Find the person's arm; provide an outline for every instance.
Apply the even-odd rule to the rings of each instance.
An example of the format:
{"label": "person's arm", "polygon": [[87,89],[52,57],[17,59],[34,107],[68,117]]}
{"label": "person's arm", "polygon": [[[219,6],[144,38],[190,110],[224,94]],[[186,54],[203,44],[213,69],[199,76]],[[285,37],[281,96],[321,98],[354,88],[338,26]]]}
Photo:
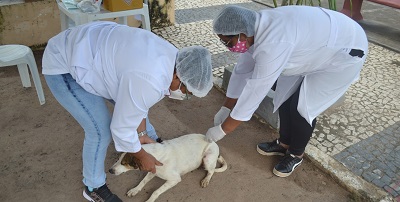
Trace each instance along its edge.
{"label": "person's arm", "polygon": [[[206,136],[207,141],[212,142],[212,141],[216,142],[225,137],[225,135],[231,133],[239,126],[241,122],[249,120],[269,91],[281,73],[291,53],[293,46],[285,43],[278,43],[279,46],[267,46],[267,49],[256,50],[254,54],[257,55],[252,72],[244,71],[242,75],[235,78],[241,80],[231,84],[231,82],[236,80],[231,75],[230,83],[228,87],[227,97],[231,98],[226,100],[224,106],[227,107],[233,107],[226,119],[220,124],[214,126],[207,131]],[[228,90],[235,86],[241,90],[234,89],[232,92]],[[246,78],[245,82],[240,78]],[[232,98],[238,97],[237,101]],[[257,52],[262,52],[259,54],[255,53]]]}
{"label": "person's arm", "polygon": [[249,52],[245,52],[239,56],[237,63],[232,72],[227,89],[226,96],[230,98],[239,98],[239,97],[243,90],[245,86],[248,79],[250,79],[253,73],[255,65],[255,61],[252,57],[252,56]]}
{"label": "person's arm", "polygon": [[292,54],[294,48],[293,44],[284,42],[276,42],[274,43],[264,44],[265,48],[260,48],[254,52],[256,62],[254,68],[251,78],[247,79],[246,84],[243,89],[236,103],[235,107],[231,110],[230,116],[234,119],[240,121],[248,121],[252,116],[268,93],[273,85],[280,75],[284,69]]}
{"label": "person's arm", "polygon": [[232,98],[226,97],[225,101],[223,105],[224,106],[231,110],[233,109],[236,104],[238,99],[236,98]]}
{"label": "person's arm", "polygon": [[[127,72],[121,76],[117,93],[115,93],[117,96],[110,128],[111,128],[113,138],[116,150],[120,152],[129,152],[133,153],[138,152],[141,148],[141,144],[138,137],[138,132],[145,131],[145,119],[151,106],[152,106],[163,97],[156,87],[153,87],[150,82],[133,72]],[[142,84],[139,87],[138,83]]]}
{"label": "person's arm", "polygon": [[223,123],[230,114],[236,103],[243,89],[246,84],[247,79],[249,79],[253,73],[255,61],[253,60],[252,56],[249,52],[245,52],[247,53],[240,54],[237,64],[233,70],[229,81],[228,88],[226,94],[226,98],[225,102],[218,112],[214,115],[214,126],[217,126]]}
{"label": "person's arm", "polygon": [[229,116],[224,122],[224,124],[223,122],[221,126],[222,130],[226,133],[224,134],[228,134],[232,132],[240,125],[242,121],[240,121],[236,120]]}
{"label": "person's arm", "polygon": [[226,97],[226,99],[223,105],[220,109],[216,114],[214,117],[214,126],[220,125],[221,124],[229,117],[230,113],[236,104],[237,100],[236,98],[232,98]]}
{"label": "person's arm", "polygon": [[141,122],[137,128],[137,133],[138,133],[142,132],[146,130],[146,118],[144,118]]}
{"label": "person's arm", "polygon": [[[111,125],[112,134],[116,150],[120,152],[126,152],[136,158],[140,164],[140,169],[144,171],[155,172],[155,166],[163,165],[158,161],[153,156],[142,149],[140,141],[138,137],[138,131],[146,129],[145,121],[149,108],[159,101],[163,96],[152,83],[131,72],[123,75],[120,80],[118,92]],[[138,88],[138,83],[142,84]]]}
{"label": "person's arm", "polygon": [[145,144],[154,143],[156,142],[147,135],[146,126],[146,118],[144,118],[140,124],[137,129],[137,132],[139,136],[139,140],[141,144]]}
{"label": "person's arm", "polygon": [[228,134],[232,132],[240,125],[241,121],[236,120],[229,116],[228,116],[223,123],[215,126],[211,128],[209,128],[206,134],[206,140],[209,142],[217,142]]}

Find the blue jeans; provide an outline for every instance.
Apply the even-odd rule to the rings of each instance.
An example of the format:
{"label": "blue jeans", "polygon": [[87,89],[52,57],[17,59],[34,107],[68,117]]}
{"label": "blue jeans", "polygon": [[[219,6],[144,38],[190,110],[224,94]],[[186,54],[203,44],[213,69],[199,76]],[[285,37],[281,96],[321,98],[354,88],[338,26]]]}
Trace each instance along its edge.
{"label": "blue jeans", "polygon": [[[106,105],[106,100],[102,97],[90,93],[85,90],[74,80],[70,74],[64,74],[62,75],[44,75],[46,81],[52,93],[58,102],[74,117],[84,130],[85,134],[82,157],[83,159],[83,182],[87,187],[97,188],[105,184],[106,180],[105,166],[104,164],[108,146],[112,139],[110,127],[111,119],[111,114]],[[149,136],[155,140],[158,138],[155,130],[147,118],[146,121],[146,129]]]}

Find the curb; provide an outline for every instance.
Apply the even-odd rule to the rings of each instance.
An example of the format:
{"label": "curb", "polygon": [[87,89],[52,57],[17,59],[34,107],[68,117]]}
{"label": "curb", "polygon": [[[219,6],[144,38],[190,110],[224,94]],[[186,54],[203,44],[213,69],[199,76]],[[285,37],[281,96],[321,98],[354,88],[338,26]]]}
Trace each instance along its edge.
{"label": "curb", "polygon": [[378,22],[371,20],[362,20],[357,22],[365,31],[369,42],[371,42],[381,46],[387,49],[400,53],[400,43],[397,42],[400,40],[400,29]]}
{"label": "curb", "polygon": [[305,153],[307,158],[311,160],[315,165],[323,170],[331,176],[340,184],[352,193],[369,201],[374,202],[394,202],[394,199],[388,193],[384,191],[380,188],[370,183],[363,179],[359,176],[354,174],[339,162],[320,150],[316,147],[309,144],[306,149]]}

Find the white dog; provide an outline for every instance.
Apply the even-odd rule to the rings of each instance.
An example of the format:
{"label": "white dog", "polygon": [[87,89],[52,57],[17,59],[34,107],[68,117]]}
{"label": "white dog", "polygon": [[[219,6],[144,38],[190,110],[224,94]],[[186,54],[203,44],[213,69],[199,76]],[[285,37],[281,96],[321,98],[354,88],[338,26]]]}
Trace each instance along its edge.
{"label": "white dog", "polygon": [[[127,196],[132,197],[142,190],[146,183],[156,176],[167,181],[162,186],[155,191],[147,201],[148,202],[153,202],[163,193],[174,186],[181,181],[181,176],[198,168],[203,163],[204,167],[208,172],[206,177],[201,182],[201,187],[206,187],[209,183],[211,178],[215,172],[224,172],[227,168],[227,164],[222,156],[219,156],[219,147],[215,142],[209,143],[202,134],[189,134],[170,140],[166,140],[161,143],[147,144],[143,144],[142,147],[145,151],[152,155],[164,165],[162,166],[157,166],[155,174],[149,172],[139,184],[127,192]],[[138,168],[134,158],[130,158],[123,153],[117,162],[113,165],[109,171],[113,174],[118,175],[130,170],[137,170]],[[219,168],[216,168],[218,162],[223,165]]]}

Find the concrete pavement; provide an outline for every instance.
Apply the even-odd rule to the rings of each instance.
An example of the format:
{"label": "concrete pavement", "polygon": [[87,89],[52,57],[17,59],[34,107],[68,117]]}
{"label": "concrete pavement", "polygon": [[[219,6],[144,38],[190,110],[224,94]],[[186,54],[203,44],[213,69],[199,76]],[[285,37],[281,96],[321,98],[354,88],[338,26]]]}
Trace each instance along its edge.
{"label": "concrete pavement", "polygon": [[[318,124],[306,152],[307,156],[351,191],[364,196],[373,201],[400,201],[400,85],[398,81],[400,74],[400,35],[399,29],[400,10],[365,1],[363,7],[364,20],[360,23],[366,31],[370,42],[369,55],[359,81],[350,88],[341,106],[327,112],[318,117]],[[257,10],[271,8],[266,5],[272,5],[272,0],[259,0],[255,2],[247,0],[198,0],[190,1],[176,0],[176,25],[160,29],[152,30],[156,33],[171,42],[179,48],[191,45],[202,45],[209,49],[212,54],[215,80],[215,86],[221,87],[225,68],[236,65],[237,54],[229,52],[218,40],[212,31],[212,21],[220,9],[229,4],[234,4]],[[343,2],[337,0],[338,9],[339,11]]]}

